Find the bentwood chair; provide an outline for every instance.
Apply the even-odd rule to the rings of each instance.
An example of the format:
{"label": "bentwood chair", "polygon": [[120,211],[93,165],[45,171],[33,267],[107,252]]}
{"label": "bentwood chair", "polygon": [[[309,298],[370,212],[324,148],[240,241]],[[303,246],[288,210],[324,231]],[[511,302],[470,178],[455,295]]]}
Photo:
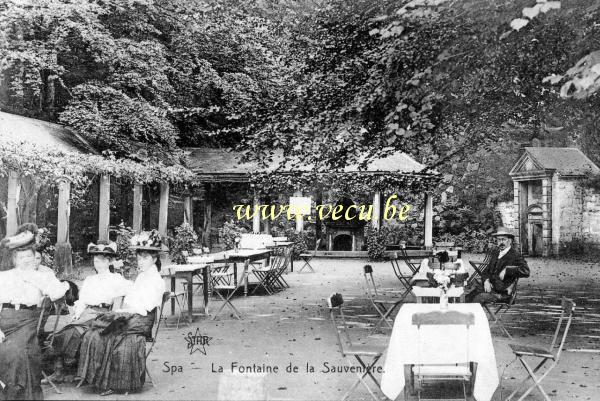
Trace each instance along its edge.
{"label": "bentwood chair", "polygon": [[[350,366],[358,369],[352,369],[356,374],[358,378],[354,384],[350,387],[342,399],[346,400],[360,383],[364,385],[371,396],[375,400],[379,400],[365,380],[367,376],[374,382],[377,388],[381,389],[380,384],[374,376],[372,372],[375,365],[383,355],[386,347],[353,344],[348,333],[348,327],[342,310],[343,298],[341,294],[337,293],[331,295],[327,300],[328,307],[330,312],[330,317],[336,333],[337,341],[340,352]],[[337,309],[342,326],[340,326],[334,312]],[[356,366],[353,362],[355,358],[360,366]],[[365,361],[366,358],[372,358],[369,362]]]}
{"label": "bentwood chair", "polygon": [[374,330],[378,330],[384,321],[391,330],[392,325],[388,320],[388,318],[392,313],[403,301],[403,299],[398,297],[379,294],[374,281],[373,272],[373,267],[370,265],[364,265],[364,276],[367,289],[367,293],[370,301],[380,317],[380,318],[376,324]]}
{"label": "bentwood chair", "polygon": [[[148,357],[152,351],[156,342],[162,319],[165,306],[171,297],[169,291],[164,291],[161,303],[159,310],[154,309],[155,317],[153,325],[156,329],[152,330],[151,338],[147,339],[146,345],[147,345],[145,356],[145,372],[153,386],[156,387],[156,383],[150,374],[148,367]],[[148,343],[151,345],[148,347]]]}
{"label": "bentwood chair", "polygon": [[419,400],[424,400],[421,396],[423,389],[425,383],[429,383],[453,381],[458,381],[462,383],[463,394],[464,398],[460,398],[466,401],[468,396],[472,394],[473,387],[476,369],[476,365],[470,361],[469,352],[469,343],[477,340],[470,338],[470,330],[474,323],[474,313],[463,313],[456,311],[437,311],[422,313],[415,313],[412,317],[412,324],[417,326],[418,338],[417,345],[417,355],[421,356],[421,353],[431,340],[430,336],[424,336],[422,330],[435,329],[430,326],[445,325],[464,326],[464,332],[460,335],[456,337],[456,341],[462,341],[464,344],[458,344],[464,351],[461,360],[457,360],[455,364],[416,364],[411,367],[411,388],[417,392]]}
{"label": "bentwood chair", "polygon": [[[38,320],[37,330],[36,332],[39,339],[43,335],[44,327],[44,323],[46,319],[46,312],[49,312],[53,308],[54,308],[56,315],[52,333],[48,336],[49,340],[43,342],[41,347],[42,349],[51,348],[53,343],[62,310],[65,304],[64,297],[56,301],[52,302],[49,297],[43,297],[40,309],[40,316]],[[63,394],[60,390],[44,371],[42,370],[42,375],[44,378],[44,382],[51,386],[57,394]]]}
{"label": "bentwood chair", "polygon": [[[518,401],[524,400],[533,389],[537,387],[546,401],[551,400],[541,385],[542,380],[556,367],[559,361],[565,341],[567,337],[572,321],[576,304],[572,300],[563,297],[561,304],[561,313],[550,346],[546,348],[513,343],[509,345],[512,351],[524,367],[528,374],[517,386],[513,392],[508,397],[506,401],[511,400],[516,394],[527,380],[530,379],[534,382],[521,396]],[[539,361],[534,369],[525,361],[525,357],[535,358]],[[541,376],[537,377],[536,373],[545,365],[547,361],[553,361]],[[561,330],[562,334],[559,344],[558,340]]]}

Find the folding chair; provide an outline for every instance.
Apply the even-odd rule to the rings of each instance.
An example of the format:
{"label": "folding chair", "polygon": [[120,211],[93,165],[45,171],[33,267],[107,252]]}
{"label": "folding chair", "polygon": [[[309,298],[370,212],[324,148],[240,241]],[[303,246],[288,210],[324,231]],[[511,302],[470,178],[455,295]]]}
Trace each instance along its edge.
{"label": "folding chair", "polygon": [[[165,293],[168,294],[168,300],[174,299],[179,311],[177,318],[176,330],[178,330],[181,318],[183,313],[183,309],[182,304],[185,305],[187,300],[187,283],[184,283],[184,291],[170,291]],[[168,267],[164,269],[165,275],[170,277],[176,274]],[[165,326],[167,326],[166,317],[165,318]],[[179,301],[181,297],[181,302]]]}
{"label": "folding chair", "polygon": [[253,266],[251,272],[259,281],[257,286],[253,290],[252,295],[260,287],[264,288],[266,292],[270,295],[289,286],[283,277],[283,273],[286,271],[289,264],[289,258],[292,252],[284,251],[277,254],[271,258],[269,266]]}
{"label": "folding chair", "polygon": [[[421,355],[420,353],[423,348],[428,346],[428,342],[430,338],[423,339],[422,326],[453,325],[466,327],[464,335],[456,336],[456,341],[464,339],[463,347],[465,351],[462,360],[458,361],[454,364],[416,364],[411,367],[411,386],[414,392],[416,379],[416,388],[419,400],[422,400],[421,395],[424,383],[454,381],[460,381],[462,384],[464,400],[467,401],[467,396],[471,395],[476,371],[475,364],[471,362],[469,357],[470,331],[470,327],[474,325],[474,313],[463,313],[456,311],[437,311],[423,313],[415,313],[412,317],[412,324],[417,326],[418,337],[417,346],[417,355]],[[437,332],[441,329],[436,328]],[[469,383],[468,387],[464,384]]]}
{"label": "folding chair", "polygon": [[[404,288],[403,292],[400,296],[400,301],[403,302],[407,295],[411,293],[412,289],[412,279],[418,272],[421,264],[417,264],[411,260],[411,257],[407,255],[405,249],[401,249],[402,257],[399,257],[397,252],[395,253],[395,257],[391,258],[390,260],[395,274]],[[411,273],[407,274],[403,273],[401,267],[401,263],[399,262],[404,262],[410,269]]]}
{"label": "folding chair", "polygon": [[156,387],[156,383],[150,374],[148,368],[148,362],[147,364],[148,357],[152,351],[156,342],[157,337],[160,326],[162,320],[164,308],[166,304],[170,299],[170,292],[166,291],[163,294],[161,305],[159,311],[154,310],[155,316],[158,312],[158,320],[155,318],[154,324],[156,328],[151,338],[147,340],[146,344],[150,343],[150,347],[146,349],[145,360],[145,372],[153,386]]}
{"label": "folding chair", "polygon": [[[512,351],[522,364],[529,375],[524,378],[506,400],[507,401],[513,398],[526,381],[529,379],[533,380],[533,384],[522,394],[518,401],[524,400],[531,391],[537,387],[546,401],[551,400],[543,388],[540,383],[558,363],[568,333],[571,325],[574,311],[576,306],[572,300],[563,297],[561,302],[562,310],[553,337],[552,341],[548,349],[526,345],[513,343],[509,345]],[[540,358],[541,360],[536,367],[532,369],[524,359],[527,356],[535,358]],[[535,375],[538,371],[548,360],[552,360],[551,364],[542,375],[538,377]],[[561,330],[563,331],[560,344],[556,344]],[[555,354],[554,348],[558,348]]]}
{"label": "folding chair", "polygon": [[382,321],[386,323],[391,330],[392,324],[387,319],[396,308],[402,303],[402,299],[397,297],[382,295],[379,294],[373,278],[373,269],[371,265],[364,265],[364,275],[369,298],[373,306],[380,316],[380,318],[376,324],[374,330],[378,330],[380,328]]}
{"label": "folding chair", "polygon": [[[331,319],[336,332],[337,340],[340,352],[350,367],[357,367],[352,362],[354,357],[358,362],[364,373],[360,374],[359,369],[355,372],[358,378],[355,383],[351,386],[342,399],[346,400],[358,385],[362,383],[366,388],[374,400],[379,400],[365,381],[365,377],[370,377],[377,387],[381,389],[378,381],[373,375],[372,370],[383,354],[385,347],[376,346],[356,345],[353,344],[348,333],[348,327],[343,313],[342,306],[344,301],[341,294],[337,293],[330,296],[327,301]],[[338,309],[339,316],[342,323],[342,327],[339,326],[335,316],[334,309]],[[369,363],[362,360],[368,357],[372,358]],[[342,332],[345,340],[345,345],[342,339]]]}
{"label": "folding chair", "polygon": [[[53,303],[49,297],[44,297],[41,304],[40,309],[40,315],[37,326],[37,332],[38,339],[43,335],[44,325],[44,320],[46,309],[53,305],[56,313],[56,319],[54,324],[53,331],[50,336],[50,340],[46,343],[41,344],[42,349],[51,347],[53,343],[56,331],[61,314],[64,302],[64,299],[60,299],[54,302]],[[48,384],[52,385],[51,386],[57,394],[62,394],[62,393],[45,372],[41,370],[42,375]]]}
{"label": "folding chair", "polygon": [[470,286],[474,284],[475,280],[482,278],[483,274],[489,269],[493,251],[489,251],[486,255],[485,259],[481,262],[475,261],[469,261],[475,272],[468,278],[467,282],[467,286]]}
{"label": "folding chair", "polygon": [[[235,307],[231,302],[231,300],[238,289],[243,287],[248,277],[248,272],[249,264],[248,260],[245,260],[242,276],[238,278],[237,284],[235,283],[231,283],[231,279],[230,281],[218,283],[213,284],[212,290],[214,291],[223,302],[222,304],[215,313],[213,319],[214,321],[217,317],[226,306],[228,306],[233,310],[235,315],[237,319],[242,320],[241,314]],[[233,277],[233,272],[226,274]],[[227,290],[230,294],[224,294]]]}
{"label": "folding chair", "polygon": [[508,338],[513,339],[512,337],[502,322],[501,319],[502,314],[509,310],[516,300],[517,293],[518,279],[514,280],[516,281],[508,288],[509,296],[505,298],[492,302],[482,304],[492,322],[490,329],[493,325],[497,325],[507,336]]}
{"label": "folding chair", "polygon": [[303,253],[298,256],[303,259],[304,263],[300,269],[299,268],[298,272],[302,272],[302,270],[306,267],[307,267],[314,273],[315,271],[311,265],[310,266],[310,261],[315,257],[320,245],[321,241],[319,238],[316,242],[315,248],[313,252],[311,253]]}

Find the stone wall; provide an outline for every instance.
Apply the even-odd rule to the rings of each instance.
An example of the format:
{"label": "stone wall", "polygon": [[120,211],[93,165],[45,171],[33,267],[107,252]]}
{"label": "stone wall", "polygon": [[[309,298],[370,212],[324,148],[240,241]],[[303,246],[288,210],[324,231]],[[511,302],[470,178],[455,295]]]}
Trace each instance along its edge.
{"label": "stone wall", "polygon": [[556,182],[557,188],[555,188],[556,194],[559,222],[559,230],[560,234],[559,239],[560,245],[566,242],[570,242],[575,238],[580,238],[582,233],[583,203],[583,191],[578,181],[574,180],[568,180],[560,179]]}
{"label": "stone wall", "polygon": [[496,207],[496,210],[500,213],[503,226],[508,228],[515,229],[515,222],[517,219],[517,212],[513,201],[509,201],[505,202],[499,202]]}
{"label": "stone wall", "polygon": [[586,242],[590,242],[600,246],[600,195],[597,190],[590,188],[583,188],[582,205],[582,217],[581,234],[586,241]]}

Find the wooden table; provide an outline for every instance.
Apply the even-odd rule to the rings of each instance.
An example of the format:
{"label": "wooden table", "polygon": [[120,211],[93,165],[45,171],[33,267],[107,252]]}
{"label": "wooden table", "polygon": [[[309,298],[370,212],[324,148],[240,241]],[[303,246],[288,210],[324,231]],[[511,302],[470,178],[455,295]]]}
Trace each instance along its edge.
{"label": "wooden table", "polygon": [[[212,259],[215,263],[232,262],[234,269],[234,283],[237,287],[237,263],[242,262],[242,263],[248,261],[249,263],[268,258],[272,251],[268,249],[239,249],[238,251],[230,250],[208,254],[205,256]],[[248,281],[246,277],[244,284],[244,296],[247,296],[248,290]],[[195,257],[189,257],[187,261],[194,262]]]}
{"label": "wooden table", "polygon": [[[187,281],[188,319],[191,324],[193,318],[193,277],[201,272],[202,272],[203,282],[203,290],[204,312],[205,315],[209,315],[208,305],[209,303],[210,265],[209,263],[203,263],[193,264],[178,265],[171,265],[166,269],[170,271],[171,285],[171,292],[175,292],[176,278],[181,277]],[[171,299],[171,313],[175,315],[175,300]]]}

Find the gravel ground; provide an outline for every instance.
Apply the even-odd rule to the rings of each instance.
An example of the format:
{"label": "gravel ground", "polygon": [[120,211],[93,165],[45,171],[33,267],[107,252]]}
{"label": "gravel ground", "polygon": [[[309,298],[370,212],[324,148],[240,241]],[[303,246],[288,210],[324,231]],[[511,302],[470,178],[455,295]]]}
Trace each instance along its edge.
{"label": "gravel ground", "polygon": [[[155,388],[149,382],[136,394],[108,396],[103,399],[247,399],[252,397],[285,400],[319,400],[340,399],[356,378],[352,373],[326,372],[328,368],[347,365],[337,348],[335,335],[325,307],[325,298],[335,291],[344,294],[353,341],[385,345],[389,339],[389,331],[372,334],[370,328],[376,318],[366,297],[361,260],[315,259],[312,264],[317,273],[289,273],[286,277],[292,288],[271,296],[236,297],[233,302],[246,318],[240,322],[225,314],[214,321],[199,317],[190,325],[161,329],[158,342],[148,361],[148,368],[156,383]],[[600,265],[538,258],[530,258],[529,262],[532,272],[530,279],[521,280],[517,304],[503,318],[515,341],[540,345],[549,344],[556,321],[556,307],[562,295],[573,297],[578,306],[577,314],[559,364],[542,383],[544,387],[554,400],[600,400]],[[494,347],[501,384],[492,399],[501,400],[508,395],[525,372],[508,347],[509,339],[493,328]],[[62,395],[45,386],[46,399],[91,399],[100,398],[88,385],[80,388],[65,383],[60,385]],[[378,285],[389,290],[400,289],[389,263],[372,263]],[[208,337],[208,344],[189,349],[187,338],[196,334]],[[359,387],[350,399],[371,399],[364,388]],[[536,389],[527,400],[544,400]],[[269,373],[239,374],[242,368],[248,371],[265,370]],[[466,259],[482,260],[484,255],[466,255]],[[217,301],[213,300],[211,311],[216,307]],[[194,304],[201,305],[198,296]]]}

